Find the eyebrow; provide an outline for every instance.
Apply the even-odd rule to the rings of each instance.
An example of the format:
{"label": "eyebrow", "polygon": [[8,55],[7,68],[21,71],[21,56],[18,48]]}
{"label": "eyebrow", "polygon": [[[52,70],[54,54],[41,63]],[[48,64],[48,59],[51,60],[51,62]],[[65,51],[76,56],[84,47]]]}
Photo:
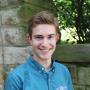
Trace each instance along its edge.
{"label": "eyebrow", "polygon": [[[37,35],[33,35],[36,36],[42,36],[44,35],[35,34]],[[47,36],[52,36],[57,34],[50,34]]]}

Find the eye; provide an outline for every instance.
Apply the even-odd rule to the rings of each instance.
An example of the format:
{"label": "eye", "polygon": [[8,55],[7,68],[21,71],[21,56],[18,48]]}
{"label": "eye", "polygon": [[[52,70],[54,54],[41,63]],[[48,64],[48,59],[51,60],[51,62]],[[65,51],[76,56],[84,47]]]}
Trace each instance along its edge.
{"label": "eye", "polygon": [[35,39],[40,40],[44,39],[42,38],[44,37],[40,35],[36,35],[35,38]]}
{"label": "eye", "polygon": [[53,37],[50,35],[47,37],[50,39]]}
{"label": "eye", "polygon": [[55,35],[50,35],[49,34],[48,39],[51,39],[55,37]]}

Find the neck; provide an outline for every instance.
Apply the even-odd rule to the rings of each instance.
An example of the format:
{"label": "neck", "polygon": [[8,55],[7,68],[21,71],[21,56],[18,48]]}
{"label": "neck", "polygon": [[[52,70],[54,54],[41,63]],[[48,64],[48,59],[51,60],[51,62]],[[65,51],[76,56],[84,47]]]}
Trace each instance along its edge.
{"label": "neck", "polygon": [[35,60],[40,64],[46,69],[49,69],[51,66],[51,59],[42,59],[38,58],[35,56],[33,56],[34,61]]}

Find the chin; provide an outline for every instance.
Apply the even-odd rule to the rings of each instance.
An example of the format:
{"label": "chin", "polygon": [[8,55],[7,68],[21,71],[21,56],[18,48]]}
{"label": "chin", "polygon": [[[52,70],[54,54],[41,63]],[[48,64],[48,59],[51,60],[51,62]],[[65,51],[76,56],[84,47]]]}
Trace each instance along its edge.
{"label": "chin", "polygon": [[51,56],[45,57],[47,56],[42,56],[44,57],[39,57],[43,60],[46,60],[51,59]]}

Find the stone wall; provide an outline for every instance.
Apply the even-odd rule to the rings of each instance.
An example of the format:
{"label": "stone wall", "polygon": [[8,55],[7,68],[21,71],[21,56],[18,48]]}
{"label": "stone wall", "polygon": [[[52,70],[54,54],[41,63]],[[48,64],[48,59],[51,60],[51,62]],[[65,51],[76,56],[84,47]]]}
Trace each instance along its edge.
{"label": "stone wall", "polygon": [[[19,18],[18,12],[23,4],[22,3],[20,0],[0,0],[0,90],[3,90],[3,86],[4,80],[5,79],[8,72],[18,65],[24,62],[26,58],[30,56],[32,52],[31,51],[31,46],[29,46],[25,39],[26,37],[26,33],[25,29],[23,29],[20,17]],[[90,45],[70,46],[71,45],[67,46],[68,45],[62,46],[60,45],[59,47],[58,45],[55,53],[53,57],[55,58],[55,57],[59,58],[60,62],[67,65],[68,66],[72,76],[73,82],[75,89],[76,90],[90,90],[90,59],[89,55],[90,51]],[[35,0],[34,1],[34,5],[36,6],[36,4]],[[30,1],[28,0],[22,0],[25,1]],[[44,0],[39,0],[40,2]],[[39,9],[41,8],[40,6]],[[19,14],[21,13],[20,11]],[[22,18],[24,19],[26,18]],[[21,20],[23,21],[25,20]],[[32,9],[33,11],[33,8]],[[76,48],[73,48],[74,47]]]}
{"label": "stone wall", "polygon": [[0,90],[3,90],[3,86],[4,80],[7,74],[12,68],[13,67],[14,67],[19,64],[24,62],[25,58],[29,56],[30,55],[30,51],[31,47],[29,45],[27,48],[27,42],[25,40],[25,32],[23,28],[22,28],[20,24],[20,20],[18,15],[18,11],[19,11],[22,4],[20,1],[21,0],[0,0]]}
{"label": "stone wall", "polygon": [[69,70],[70,70],[73,82],[73,83],[75,90],[90,90],[90,44],[83,44],[79,45],[57,45],[56,51],[55,52],[53,56],[53,57],[58,59],[58,61],[68,66]]}

